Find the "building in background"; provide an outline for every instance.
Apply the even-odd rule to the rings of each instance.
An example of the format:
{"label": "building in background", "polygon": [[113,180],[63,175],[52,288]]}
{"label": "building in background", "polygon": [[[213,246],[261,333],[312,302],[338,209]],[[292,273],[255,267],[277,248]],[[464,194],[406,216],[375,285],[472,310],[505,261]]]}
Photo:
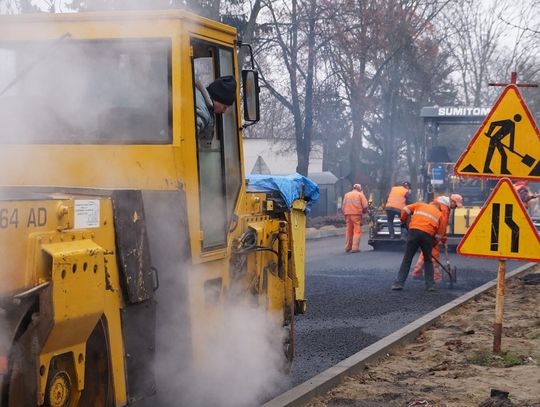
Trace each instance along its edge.
{"label": "building in background", "polygon": [[[297,160],[295,147],[291,145],[292,141],[282,142],[277,142],[272,139],[244,139],[243,145],[244,151],[244,158],[245,174],[266,173],[264,172],[258,172],[268,170],[270,175],[288,175],[296,172]],[[310,157],[309,172],[322,172],[322,146],[314,144]]]}
{"label": "building in background", "polygon": [[[296,150],[287,143],[282,143],[267,139],[245,139],[243,144],[244,150],[244,165],[246,174],[283,175],[291,174],[296,172],[297,161]],[[321,145],[314,143],[310,157],[309,172],[309,178],[319,185],[320,196],[318,201],[313,205],[309,217],[333,215],[337,213],[338,209],[338,201],[339,197],[336,190],[335,185],[338,179],[332,172],[326,171],[322,171],[323,154]]]}

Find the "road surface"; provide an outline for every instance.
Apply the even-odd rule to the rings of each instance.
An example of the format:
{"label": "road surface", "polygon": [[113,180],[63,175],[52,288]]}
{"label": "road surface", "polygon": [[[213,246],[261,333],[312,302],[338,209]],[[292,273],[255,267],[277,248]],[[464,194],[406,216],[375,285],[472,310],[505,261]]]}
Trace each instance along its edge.
{"label": "road surface", "polygon": [[[363,235],[360,253],[348,254],[343,253],[343,236],[308,241],[306,265],[306,295],[308,302],[307,314],[296,317],[296,353],[291,372],[289,388],[299,384],[429,312],[496,277],[498,264],[496,260],[463,257],[453,253],[449,254],[451,264],[458,267],[457,284],[452,288],[445,282],[437,284],[437,292],[426,292],[423,281],[408,279],[404,291],[391,291],[390,287],[396,276],[402,257],[402,251],[374,251],[367,244],[367,234]],[[507,262],[507,271],[523,264],[517,262]]]}

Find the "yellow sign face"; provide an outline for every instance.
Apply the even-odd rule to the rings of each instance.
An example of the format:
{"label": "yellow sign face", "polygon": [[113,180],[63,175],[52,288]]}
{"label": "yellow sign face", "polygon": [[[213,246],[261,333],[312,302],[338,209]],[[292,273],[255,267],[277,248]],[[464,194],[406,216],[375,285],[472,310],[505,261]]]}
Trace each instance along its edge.
{"label": "yellow sign face", "polygon": [[518,196],[512,183],[508,178],[503,178],[497,184],[488,200],[459,244],[457,250],[459,254],[467,256],[490,257],[510,259],[536,261],[540,261],[540,237]]}
{"label": "yellow sign face", "polygon": [[456,174],[463,176],[494,178],[505,177],[540,181],[540,135],[536,125],[516,85],[510,84],[505,89],[473,138],[464,152],[456,163],[455,168]]}

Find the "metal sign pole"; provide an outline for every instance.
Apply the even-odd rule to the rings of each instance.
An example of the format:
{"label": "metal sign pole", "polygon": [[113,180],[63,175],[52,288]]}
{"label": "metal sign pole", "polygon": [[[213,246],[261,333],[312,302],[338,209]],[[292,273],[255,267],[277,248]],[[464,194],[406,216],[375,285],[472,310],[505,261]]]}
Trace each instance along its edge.
{"label": "metal sign pole", "polygon": [[[494,334],[493,351],[496,355],[501,353],[502,326],[504,310],[505,282],[506,260],[499,260],[498,274],[497,281],[496,302],[495,313]],[[517,84],[517,72],[511,72],[511,83],[521,87],[537,87],[537,84]],[[489,86],[503,86],[503,84],[494,84],[490,83]]]}
{"label": "metal sign pole", "polygon": [[494,336],[493,351],[496,355],[501,353],[501,347],[502,327],[504,308],[505,284],[506,260],[499,260],[498,274],[497,279],[496,304],[495,311]]}

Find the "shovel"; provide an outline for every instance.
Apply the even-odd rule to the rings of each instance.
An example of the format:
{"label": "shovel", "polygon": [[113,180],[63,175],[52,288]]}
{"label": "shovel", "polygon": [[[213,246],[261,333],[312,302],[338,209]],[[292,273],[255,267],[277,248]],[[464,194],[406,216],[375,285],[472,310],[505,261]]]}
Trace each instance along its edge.
{"label": "shovel", "polygon": [[442,264],[439,260],[434,257],[431,258],[436,261],[443,270],[445,272],[445,276],[446,276],[445,280],[450,282],[450,288],[453,288],[453,284],[458,282],[457,281],[457,269],[455,266],[451,266],[448,256],[447,246],[445,243],[444,247],[446,262],[446,266]]}
{"label": "shovel", "polygon": [[531,156],[527,154],[523,155],[514,150],[511,149],[503,143],[501,143],[504,147],[508,149],[508,150],[516,155],[521,158],[521,162],[527,166],[530,167],[536,162],[536,159]]}

